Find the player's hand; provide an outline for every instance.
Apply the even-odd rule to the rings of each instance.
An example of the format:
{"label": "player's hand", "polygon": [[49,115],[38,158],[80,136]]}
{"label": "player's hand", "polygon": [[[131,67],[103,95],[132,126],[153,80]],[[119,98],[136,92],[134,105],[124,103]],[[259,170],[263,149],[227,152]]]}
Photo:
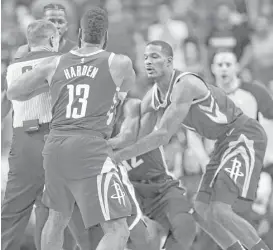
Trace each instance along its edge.
{"label": "player's hand", "polygon": [[111,143],[108,141],[107,140],[108,152],[108,156],[110,157],[114,164],[118,164],[120,162],[118,161],[117,160],[116,154],[113,148],[112,147]]}

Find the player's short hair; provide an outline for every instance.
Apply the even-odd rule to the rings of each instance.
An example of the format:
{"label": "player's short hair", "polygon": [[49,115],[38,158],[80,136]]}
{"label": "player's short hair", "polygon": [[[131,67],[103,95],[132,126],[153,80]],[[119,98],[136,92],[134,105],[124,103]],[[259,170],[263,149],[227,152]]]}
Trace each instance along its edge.
{"label": "player's short hair", "polygon": [[49,21],[45,20],[36,20],[34,21],[28,25],[27,30],[27,37],[28,43],[30,46],[34,46],[43,45],[45,41],[51,37],[53,35],[57,35],[58,33],[58,31],[54,24]]}
{"label": "player's short hair", "polygon": [[93,7],[85,12],[85,13],[81,19],[80,26],[82,31],[83,37],[83,41],[92,44],[100,44],[108,28],[108,14],[106,10],[100,7]]}
{"label": "player's short hair", "polygon": [[52,3],[45,5],[43,9],[44,14],[47,10],[60,10],[64,12],[66,16],[66,11],[65,7],[61,4],[57,4]]}
{"label": "player's short hair", "polygon": [[168,44],[168,43],[161,40],[156,40],[152,41],[146,44],[148,45],[145,46],[151,45],[160,46],[163,53],[164,52],[168,57],[170,57],[168,56],[173,57],[173,50],[170,44]]}

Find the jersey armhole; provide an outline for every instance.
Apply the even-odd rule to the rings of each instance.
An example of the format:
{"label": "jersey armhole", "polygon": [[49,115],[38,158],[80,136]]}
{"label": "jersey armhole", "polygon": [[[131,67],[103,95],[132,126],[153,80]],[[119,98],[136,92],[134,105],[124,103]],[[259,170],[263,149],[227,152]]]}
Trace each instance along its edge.
{"label": "jersey armhole", "polygon": [[[211,93],[211,91],[207,84],[201,77],[194,73],[190,72],[186,72],[179,74],[176,78],[174,84],[174,85],[184,76],[188,75],[192,75],[196,77],[202,81],[208,90],[208,93],[203,97],[193,100],[191,105],[192,105],[202,102],[208,98],[209,98],[209,97]],[[170,99],[172,102],[172,94],[171,92]]]}
{"label": "jersey armhole", "polygon": [[61,56],[58,56],[56,60],[55,67],[55,68],[48,77],[47,80],[47,81],[49,85],[50,86],[52,82],[52,80],[55,74],[57,69],[60,62]]}
{"label": "jersey armhole", "polygon": [[111,53],[108,59],[108,66],[110,67],[112,63],[113,59],[115,55],[115,53]]}

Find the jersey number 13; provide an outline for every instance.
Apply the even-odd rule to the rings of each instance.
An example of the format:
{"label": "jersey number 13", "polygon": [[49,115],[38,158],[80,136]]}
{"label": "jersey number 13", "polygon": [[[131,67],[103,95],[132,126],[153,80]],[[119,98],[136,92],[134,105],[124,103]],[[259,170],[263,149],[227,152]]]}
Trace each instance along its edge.
{"label": "jersey number 13", "polygon": [[[72,118],[76,119],[80,118],[85,117],[86,113],[87,105],[87,100],[89,96],[90,86],[87,84],[79,84],[75,86],[71,84],[67,85],[69,96],[69,100],[68,104],[66,108],[66,118]],[[74,97],[79,95],[78,102],[81,103],[81,107],[79,109],[74,107],[73,109],[72,106],[74,102]]]}

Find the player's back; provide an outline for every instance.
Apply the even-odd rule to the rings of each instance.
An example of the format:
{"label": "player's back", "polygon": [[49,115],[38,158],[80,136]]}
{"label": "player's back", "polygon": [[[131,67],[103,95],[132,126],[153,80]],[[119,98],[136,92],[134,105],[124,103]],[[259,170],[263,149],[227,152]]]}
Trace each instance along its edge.
{"label": "player's back", "polygon": [[70,131],[83,131],[83,130],[99,132],[104,138],[108,138],[112,132],[112,125],[114,120],[117,104],[118,106],[117,88],[115,83],[112,78],[110,71],[110,65],[113,58],[114,54],[102,50],[87,54],[81,54],[77,51],[72,51],[61,56],[55,73],[52,79],[51,87],[52,107],[52,120],[51,129]]}

